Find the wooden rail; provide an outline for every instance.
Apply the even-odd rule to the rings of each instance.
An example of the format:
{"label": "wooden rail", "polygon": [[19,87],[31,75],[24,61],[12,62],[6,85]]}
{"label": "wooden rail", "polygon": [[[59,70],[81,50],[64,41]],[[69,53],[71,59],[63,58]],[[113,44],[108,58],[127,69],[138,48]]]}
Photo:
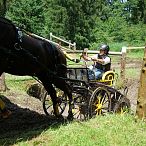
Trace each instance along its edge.
{"label": "wooden rail", "polygon": [[143,47],[127,47],[127,50],[132,50],[141,49],[145,49],[145,46],[141,46]]}
{"label": "wooden rail", "polygon": [[74,42],[75,43],[71,43],[71,40],[67,41],[62,39],[62,38],[56,36],[51,33],[50,34],[50,41],[54,40],[52,39],[54,38],[60,41],[61,42],[63,42],[69,45],[69,50],[72,46],[74,49],[75,51],[76,49],[76,43]]}
{"label": "wooden rail", "polygon": [[[67,53],[82,53],[84,51],[82,50],[74,50],[76,51],[72,50],[67,50]],[[109,54],[112,55],[116,55],[121,56],[122,54],[122,52],[111,52],[110,50]],[[99,53],[99,51],[93,50],[88,50],[88,54],[95,54]]]}

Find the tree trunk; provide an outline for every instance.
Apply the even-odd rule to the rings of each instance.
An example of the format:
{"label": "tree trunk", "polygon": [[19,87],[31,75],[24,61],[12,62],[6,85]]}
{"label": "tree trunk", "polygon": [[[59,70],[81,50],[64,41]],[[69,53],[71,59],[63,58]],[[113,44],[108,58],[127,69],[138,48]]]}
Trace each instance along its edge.
{"label": "tree trunk", "polygon": [[138,96],[137,103],[137,107],[136,112],[137,116],[141,119],[146,118],[146,48],[145,46],[145,51],[144,55],[142,68],[141,73],[140,82]]}

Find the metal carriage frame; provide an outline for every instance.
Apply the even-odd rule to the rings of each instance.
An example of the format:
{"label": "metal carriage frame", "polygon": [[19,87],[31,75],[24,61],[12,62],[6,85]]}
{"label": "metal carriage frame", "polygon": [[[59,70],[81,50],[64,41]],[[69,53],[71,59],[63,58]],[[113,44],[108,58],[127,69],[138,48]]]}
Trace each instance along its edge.
{"label": "metal carriage frame", "polygon": [[[124,93],[122,93],[114,88],[116,79],[116,75],[114,71],[110,71],[104,74],[101,80],[89,80],[88,75],[88,68],[68,68],[67,76],[66,81],[69,85],[72,91],[73,101],[73,107],[72,109],[74,118],[76,119],[83,120],[94,117],[97,115],[104,115],[108,113],[121,113],[129,111],[130,107],[130,101],[126,97],[128,90],[129,89],[125,88]],[[60,114],[63,115],[68,107],[68,98],[64,92],[56,88],[57,92],[58,102]],[[43,108],[46,114],[49,115],[53,115],[53,110],[52,105],[51,98],[46,94],[43,99]]]}

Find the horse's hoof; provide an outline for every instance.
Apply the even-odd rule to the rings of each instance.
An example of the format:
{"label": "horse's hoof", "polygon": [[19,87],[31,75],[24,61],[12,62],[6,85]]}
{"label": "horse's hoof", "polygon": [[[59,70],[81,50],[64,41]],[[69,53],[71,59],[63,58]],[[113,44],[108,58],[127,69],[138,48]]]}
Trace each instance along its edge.
{"label": "horse's hoof", "polygon": [[56,115],[54,116],[58,119],[63,119],[65,118],[61,115]]}
{"label": "horse's hoof", "polygon": [[61,114],[60,116],[56,116],[56,119],[57,121],[62,123],[63,121],[63,123],[67,121]]}
{"label": "horse's hoof", "polygon": [[73,121],[73,115],[74,114],[70,113],[67,118],[68,120]]}

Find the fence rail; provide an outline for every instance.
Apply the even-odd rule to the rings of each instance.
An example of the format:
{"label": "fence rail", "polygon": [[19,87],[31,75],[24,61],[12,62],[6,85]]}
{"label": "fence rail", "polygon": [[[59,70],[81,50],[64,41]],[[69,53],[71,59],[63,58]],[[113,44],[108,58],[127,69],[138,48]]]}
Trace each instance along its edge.
{"label": "fence rail", "polygon": [[127,47],[127,50],[132,50],[141,49],[145,49],[145,46],[141,46],[143,47]]}
{"label": "fence rail", "polygon": [[76,49],[76,43],[74,42],[75,43],[71,43],[71,40],[67,41],[62,39],[62,38],[56,36],[51,33],[50,34],[50,41],[54,42],[52,41],[53,39],[54,38],[69,45],[69,50],[72,46],[74,49],[75,51]]}
{"label": "fence rail", "polygon": [[[82,50],[74,50],[76,51],[72,50],[67,50],[67,53],[82,53],[84,51]],[[116,55],[121,56],[122,54],[122,52],[118,52],[110,51],[109,54],[112,55]],[[93,50],[88,50],[88,54],[95,54],[99,53],[99,51]]]}

